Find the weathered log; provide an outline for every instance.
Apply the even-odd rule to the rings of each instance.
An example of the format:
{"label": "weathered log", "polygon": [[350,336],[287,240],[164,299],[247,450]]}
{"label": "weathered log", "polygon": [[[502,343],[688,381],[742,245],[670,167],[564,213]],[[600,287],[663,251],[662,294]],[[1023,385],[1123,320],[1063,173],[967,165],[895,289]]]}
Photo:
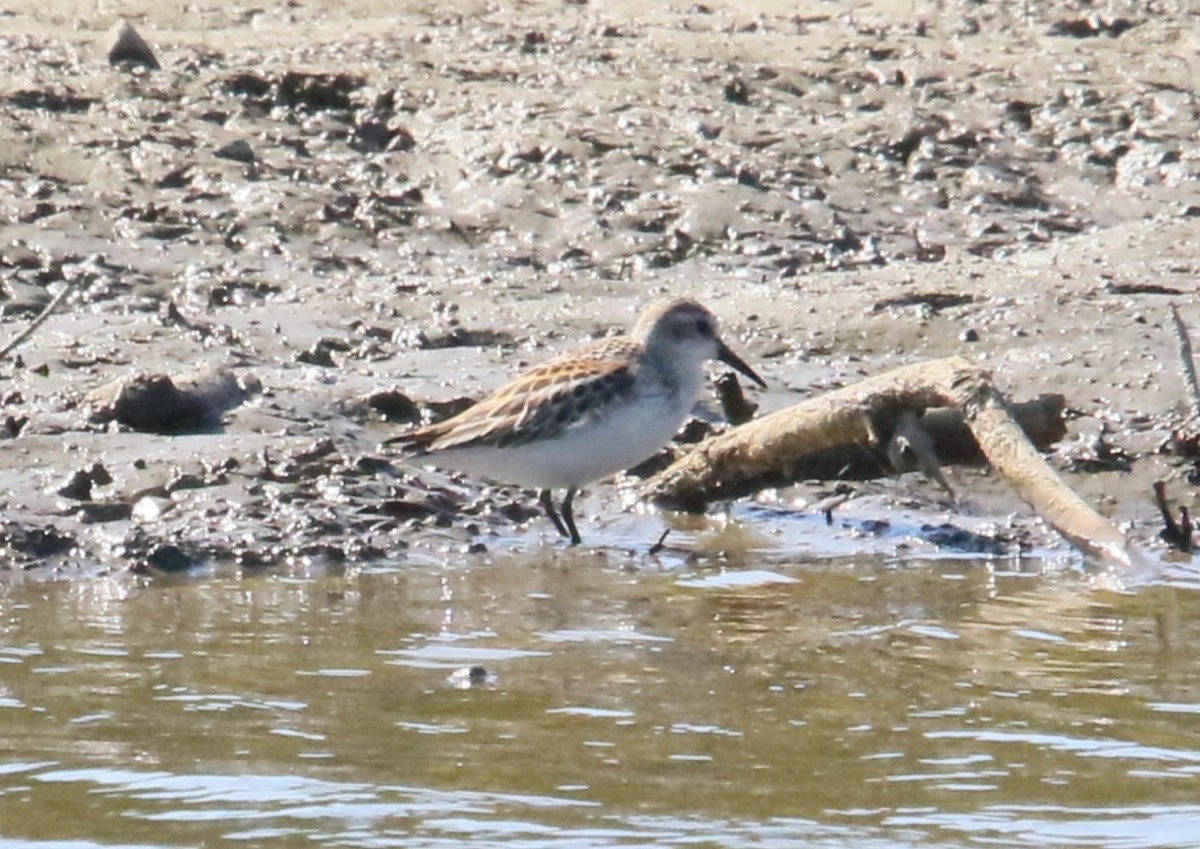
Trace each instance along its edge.
{"label": "weathered log", "polygon": [[829,450],[879,450],[887,442],[892,425],[907,411],[947,407],[957,409],[985,458],[1046,521],[1080,550],[1128,568],[1145,560],[1118,529],[1092,509],[1057,476],[1026,437],[1001,394],[993,386],[988,372],[961,358],[949,358],[897,369],[757,419],[703,442],[643,484],[643,493],[656,503],[696,511],[711,501],[737,497],[762,487],[805,478],[812,455]]}

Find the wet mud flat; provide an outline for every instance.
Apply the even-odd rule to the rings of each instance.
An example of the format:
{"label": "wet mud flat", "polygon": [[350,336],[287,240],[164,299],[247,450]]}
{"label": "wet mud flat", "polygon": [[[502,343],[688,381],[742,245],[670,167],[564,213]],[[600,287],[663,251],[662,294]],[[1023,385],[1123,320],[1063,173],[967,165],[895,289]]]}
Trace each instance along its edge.
{"label": "wet mud flat", "polygon": [[[667,295],[692,295],[709,304],[772,389],[754,399],[766,409],[906,363],[959,352],[989,367],[1015,399],[1060,391],[1071,409],[1071,433],[1053,460],[1084,496],[1153,537],[1158,525],[1149,483],[1164,478],[1174,500],[1191,503],[1190,461],[1163,450],[1187,408],[1168,303],[1196,327],[1200,106],[1189,61],[1200,40],[1194,9],[1180,2],[1151,15],[1132,6],[1102,17],[1070,6],[944,5],[696,4],[643,9],[630,4],[435,4],[401,11],[368,4],[253,11],[212,3],[185,15],[130,3],[124,10],[155,52],[159,70],[107,63],[113,19],[77,21],[66,7],[17,3],[0,22],[4,84],[0,85],[0,343],[16,336],[67,285],[60,308],[1,363],[3,569],[46,576],[133,568],[175,572],[214,562],[264,569],[299,560],[343,562],[466,553],[533,544],[548,531],[526,494],[417,470],[377,447],[397,427],[454,409],[524,366],[592,337],[627,328],[645,303]],[[832,485],[799,486],[767,494],[733,512],[757,548],[843,551],[897,506],[916,513],[915,526],[1007,527],[1015,548],[1048,542],[1035,521],[985,475],[962,473],[958,508],[917,478],[858,485],[845,524],[819,532],[804,509]],[[581,503],[584,540],[644,552],[662,528],[617,487],[598,483]],[[151,388],[192,383],[215,389],[210,416],[132,420],[114,412],[113,392],[138,374]],[[687,550],[701,531],[683,521],[674,540]],[[879,535],[898,552],[913,542],[899,531]],[[166,396],[151,394],[143,406],[160,415]],[[747,539],[715,533],[715,549]]]}

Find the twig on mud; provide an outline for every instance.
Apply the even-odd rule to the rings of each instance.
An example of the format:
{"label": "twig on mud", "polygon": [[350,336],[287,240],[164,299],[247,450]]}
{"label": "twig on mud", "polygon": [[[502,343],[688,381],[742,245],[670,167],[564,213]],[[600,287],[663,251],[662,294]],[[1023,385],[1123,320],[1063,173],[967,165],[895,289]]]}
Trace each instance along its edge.
{"label": "twig on mud", "polygon": [[657,541],[648,549],[648,555],[653,556],[658,554],[666,548],[665,541],[670,532],[671,528],[666,528]]}
{"label": "twig on mud", "polygon": [[1178,522],[1172,517],[1165,493],[1166,484],[1162,481],[1156,481],[1153,485],[1156,503],[1160,511],[1164,526],[1159,536],[1179,552],[1189,553],[1194,550],[1193,531],[1193,524],[1187,507],[1182,505],[1179,508],[1180,518]]}
{"label": "twig on mud", "polygon": [[70,278],[65,278],[63,287],[46,306],[30,323],[27,327],[0,350],[0,360],[4,359],[16,348],[30,337],[40,325],[44,323],[63,301],[76,287],[78,282],[82,275],[75,275]]}
{"label": "twig on mud", "polygon": [[1198,383],[1193,352],[1187,328],[1180,316],[1176,305],[1171,302],[1170,307],[1179,347],[1179,354],[1188,392],[1192,402],[1194,416],[1200,419],[1200,387]]}

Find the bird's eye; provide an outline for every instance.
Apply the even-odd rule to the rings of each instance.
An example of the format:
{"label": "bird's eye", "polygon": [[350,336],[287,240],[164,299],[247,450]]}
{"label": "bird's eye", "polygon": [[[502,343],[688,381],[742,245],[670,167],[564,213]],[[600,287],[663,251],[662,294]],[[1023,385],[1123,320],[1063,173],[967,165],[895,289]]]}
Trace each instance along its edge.
{"label": "bird's eye", "polygon": [[709,336],[713,335],[713,332],[711,324],[708,319],[703,317],[696,320],[695,327],[698,333],[702,336]]}

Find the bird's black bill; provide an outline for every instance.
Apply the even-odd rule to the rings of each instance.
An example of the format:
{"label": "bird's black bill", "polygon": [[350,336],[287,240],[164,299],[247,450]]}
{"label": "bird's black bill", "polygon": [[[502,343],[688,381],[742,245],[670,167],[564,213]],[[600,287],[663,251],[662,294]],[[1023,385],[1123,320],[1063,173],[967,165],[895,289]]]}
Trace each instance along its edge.
{"label": "bird's black bill", "polygon": [[743,360],[735,353],[723,342],[718,342],[718,354],[717,359],[733,368],[765,389],[767,386],[764,380]]}

